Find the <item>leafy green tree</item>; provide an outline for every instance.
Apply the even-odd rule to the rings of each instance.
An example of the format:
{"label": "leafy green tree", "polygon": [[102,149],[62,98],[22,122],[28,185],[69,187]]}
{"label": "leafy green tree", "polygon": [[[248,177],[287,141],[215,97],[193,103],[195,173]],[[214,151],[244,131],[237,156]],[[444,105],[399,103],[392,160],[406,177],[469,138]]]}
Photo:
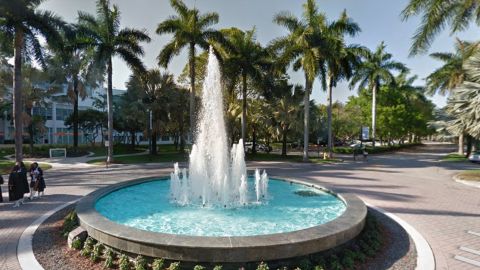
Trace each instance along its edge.
{"label": "leafy green tree", "polygon": [[146,115],[147,115],[147,111],[141,98],[142,94],[138,88],[133,87],[129,87],[126,92],[120,98],[116,107],[115,117],[115,130],[120,131],[124,131],[128,132],[130,136],[131,148],[134,149],[136,140],[136,133],[145,130],[147,122]]}
{"label": "leafy green tree", "polygon": [[229,45],[227,52],[223,59],[225,65],[232,67],[229,75],[232,77],[241,77],[242,107],[242,117],[241,133],[244,144],[246,141],[247,119],[247,87],[248,89],[247,79],[258,80],[262,77],[262,68],[269,65],[269,59],[268,52],[262,47],[260,43],[256,41],[255,32],[255,28],[245,32],[237,28],[231,28],[227,29],[223,29],[222,32],[224,34]]}
{"label": "leafy green tree", "polygon": [[286,66],[292,63],[295,71],[302,69],[305,77],[304,114],[304,141],[303,160],[308,161],[309,126],[310,96],[313,86],[314,79],[320,74],[322,82],[325,87],[325,57],[327,54],[328,48],[321,46],[322,37],[320,27],[326,19],[324,14],[319,12],[318,8],[314,0],[308,0],[303,6],[303,16],[299,19],[287,12],[280,13],[275,16],[274,22],[286,28],[290,32],[287,36],[279,38],[273,41],[273,49],[279,48],[283,50],[281,57],[276,61]]}
{"label": "leafy green tree", "polygon": [[457,39],[455,45],[455,53],[447,52],[429,54],[434,59],[443,62],[443,65],[432,72],[426,79],[426,86],[427,94],[432,95],[438,93],[442,95],[445,95],[449,93],[466,79],[466,72],[463,66],[467,60],[475,53],[479,51],[479,43],[477,42],[473,43],[464,41]]}
{"label": "leafy green tree", "polygon": [[286,80],[284,80],[277,83],[278,94],[272,99],[273,117],[276,124],[277,132],[280,136],[282,144],[282,149],[281,156],[287,156],[287,143],[288,137],[292,131],[297,125],[298,119],[301,119],[301,109],[300,104],[305,93],[301,87],[288,84]]}
{"label": "leafy green tree", "polygon": [[78,137],[79,125],[78,121],[79,101],[80,99],[84,100],[87,96],[87,88],[95,88],[103,79],[101,68],[93,63],[92,58],[91,51],[86,50],[85,45],[78,33],[78,29],[77,25],[68,25],[62,32],[63,41],[63,46],[53,51],[54,55],[48,59],[48,70],[52,78],[52,83],[60,88],[67,87],[66,97],[68,102],[73,103],[73,145],[74,151],[77,151],[78,145]]}
{"label": "leafy green tree", "polygon": [[465,30],[472,22],[478,25],[480,24],[480,2],[477,0],[462,0],[452,1],[430,0],[410,0],[409,3],[402,12],[402,15],[405,21],[413,16],[421,14],[421,23],[414,35],[413,39],[413,43],[410,50],[411,55],[427,52],[436,35],[446,27],[450,28],[451,34]]}
{"label": "leafy green tree", "polygon": [[[446,52],[442,53],[434,53],[429,56],[435,59],[444,62],[442,66],[434,71],[427,77],[426,88],[427,94],[432,95],[438,92],[443,95],[451,93],[457,87],[463,83],[467,76],[464,66],[467,60],[479,51],[479,42],[472,43],[456,39],[455,52],[451,53]],[[450,129],[458,132],[454,133],[458,136],[458,153],[463,156],[464,152],[464,132],[459,128],[463,126],[461,121],[458,121],[455,129]]]}
{"label": "leafy green tree", "polygon": [[143,91],[143,102],[152,113],[152,133],[150,134],[152,143],[151,154],[157,154],[157,149],[156,142],[158,137],[161,133],[166,131],[166,127],[169,120],[169,106],[174,104],[169,98],[168,94],[173,91],[176,91],[178,88],[172,75],[166,72],[162,73],[159,69],[153,69],[141,74],[136,74],[136,79]]}
{"label": "leafy green tree", "polygon": [[[83,134],[86,140],[90,142],[95,147],[96,138],[100,135],[101,137],[102,133],[103,127],[106,126],[107,118],[106,112],[102,112],[97,110],[91,109],[85,110],[80,110],[78,114],[78,119],[79,127]],[[73,114],[65,119],[65,125],[72,129],[74,122],[73,118]]]}
{"label": "leafy green tree", "polygon": [[327,36],[331,54],[326,57],[327,75],[326,81],[327,91],[327,97],[328,105],[327,109],[328,139],[328,155],[331,159],[333,148],[332,119],[332,90],[341,79],[348,79],[353,75],[353,70],[360,62],[360,54],[364,53],[366,49],[355,45],[347,45],[345,41],[345,36],[348,35],[353,37],[360,31],[360,27],[347,15],[346,11],[343,11],[338,20],[326,25],[322,28],[322,32]]}
{"label": "leafy green tree", "polygon": [[374,52],[367,50],[363,56],[363,60],[353,75],[350,84],[351,89],[358,84],[359,91],[367,87],[372,92],[372,107],[371,105],[372,113],[372,136],[371,134],[373,146],[375,148],[376,130],[376,106],[377,92],[381,85],[394,83],[394,77],[391,71],[406,71],[407,69],[402,63],[392,60],[392,55],[386,52],[384,43],[382,42]]}
{"label": "leafy green tree", "polygon": [[97,0],[97,8],[96,17],[87,13],[79,12],[79,30],[81,35],[94,51],[94,60],[103,67],[106,67],[107,83],[107,102],[108,124],[108,138],[109,142],[107,157],[107,163],[112,162],[113,158],[113,103],[112,82],[113,68],[112,61],[113,57],[118,56],[131,68],[135,71],[144,72],[145,68],[140,58],[138,58],[144,55],[144,49],[138,44],[141,42],[149,42],[150,38],[147,34],[145,30],[140,30],[129,28],[120,29],[120,11],[116,5],[110,6],[110,0]]}
{"label": "leafy green tree", "polygon": [[158,57],[159,64],[164,67],[167,67],[173,57],[179,54],[183,47],[188,47],[189,51],[190,79],[190,126],[192,130],[195,126],[195,67],[196,45],[200,46],[204,50],[208,49],[210,40],[223,43],[223,37],[221,33],[209,27],[219,22],[219,18],[218,14],[213,12],[208,12],[200,15],[200,11],[196,8],[190,9],[180,0],[170,0],[171,5],[177,14],[160,23],[155,32],[160,35],[167,34],[173,34],[173,38],[161,51]]}
{"label": "leafy green tree", "polygon": [[[37,9],[43,0],[0,0],[0,40],[9,41],[13,44],[14,61],[13,90],[13,112],[15,135],[15,161],[23,161],[22,145],[23,141],[23,129],[22,116],[23,112],[22,89],[22,60],[30,58],[45,67],[44,56],[44,49],[39,40],[40,36],[44,38],[48,44],[52,45],[57,44],[61,39],[57,30],[65,25],[62,20],[50,11],[44,11]],[[1,42],[3,48],[5,43]]]}

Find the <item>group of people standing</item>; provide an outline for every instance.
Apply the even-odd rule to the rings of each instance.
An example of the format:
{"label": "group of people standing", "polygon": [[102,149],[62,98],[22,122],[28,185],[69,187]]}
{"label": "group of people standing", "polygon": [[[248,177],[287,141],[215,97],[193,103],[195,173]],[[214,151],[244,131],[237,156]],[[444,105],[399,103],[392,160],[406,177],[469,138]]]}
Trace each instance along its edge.
{"label": "group of people standing", "polygon": [[[43,175],[43,170],[39,166],[37,162],[32,163],[28,171],[23,162],[17,162],[10,172],[8,180],[8,187],[9,201],[15,202],[14,207],[18,207],[22,204],[24,204],[26,198],[31,200],[36,198],[40,198],[44,193],[46,187],[45,182]],[[0,202],[4,201],[3,200],[2,195],[0,188]],[[0,175],[0,183],[3,183],[3,179]],[[30,184],[28,181],[28,176],[30,176]],[[25,194],[30,194],[26,197],[25,198]]]}

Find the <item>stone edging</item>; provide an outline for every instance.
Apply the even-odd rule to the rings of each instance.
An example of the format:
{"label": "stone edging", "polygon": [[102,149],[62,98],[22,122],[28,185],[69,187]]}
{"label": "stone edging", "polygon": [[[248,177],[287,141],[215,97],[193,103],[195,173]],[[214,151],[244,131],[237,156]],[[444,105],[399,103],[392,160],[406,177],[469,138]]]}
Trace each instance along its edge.
{"label": "stone edging", "polygon": [[17,258],[22,269],[27,270],[45,270],[36,259],[33,252],[33,237],[35,232],[40,225],[52,215],[57,212],[70,205],[76,203],[80,199],[76,199],[78,200],[71,201],[59,206],[52,210],[51,210],[39,217],[25,229],[20,237],[17,247]]}
{"label": "stone edging", "polygon": [[[336,194],[347,206],[346,212],[334,220],[318,226],[296,231],[278,234],[240,237],[208,237],[177,235],[144,231],[112,222],[93,209],[97,200],[107,194],[124,187],[151,181],[155,179],[167,179],[167,177],[149,177],[125,182],[113,185],[93,192],[81,199],[76,208],[80,224],[95,239],[115,248],[131,253],[140,254],[150,257],[159,257],[167,259],[194,262],[213,262],[230,263],[285,259],[315,253],[329,249],[351,240],[361,232],[364,226],[367,209],[364,203],[352,194]],[[323,190],[327,189],[317,185],[292,179],[285,179],[285,181],[295,182]]]}
{"label": "stone edging", "polygon": [[457,176],[460,174],[457,174],[452,177],[454,181],[465,185],[473,187],[480,188],[480,182],[478,181],[470,181],[461,179]]}
{"label": "stone edging", "polygon": [[397,216],[384,210],[381,208],[372,205],[368,203],[366,203],[367,206],[378,211],[383,214],[387,216],[393,220],[401,226],[410,236],[413,240],[417,253],[417,261],[416,270],[435,270],[435,261],[433,252],[430,246],[424,237],[412,226]]}

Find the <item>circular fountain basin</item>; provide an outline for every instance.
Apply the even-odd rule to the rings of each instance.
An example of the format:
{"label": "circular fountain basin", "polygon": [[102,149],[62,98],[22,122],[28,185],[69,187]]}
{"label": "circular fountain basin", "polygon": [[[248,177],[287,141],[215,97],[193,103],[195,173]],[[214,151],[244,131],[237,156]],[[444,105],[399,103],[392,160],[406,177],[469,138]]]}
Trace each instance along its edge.
{"label": "circular fountain basin", "polygon": [[335,194],[321,187],[295,180],[270,178],[268,197],[261,203],[251,203],[243,207],[227,208],[220,206],[204,207],[200,205],[177,206],[169,196],[169,177],[153,179],[140,179],[114,185],[97,191],[83,198],[76,207],[81,226],[87,230],[90,236],[110,246],[128,252],[153,257],[161,257],[166,259],[197,262],[235,262],[265,261],[290,258],[320,252],[338,246],[355,237],[363,229],[366,212],[366,208],[362,201],[350,194]]}

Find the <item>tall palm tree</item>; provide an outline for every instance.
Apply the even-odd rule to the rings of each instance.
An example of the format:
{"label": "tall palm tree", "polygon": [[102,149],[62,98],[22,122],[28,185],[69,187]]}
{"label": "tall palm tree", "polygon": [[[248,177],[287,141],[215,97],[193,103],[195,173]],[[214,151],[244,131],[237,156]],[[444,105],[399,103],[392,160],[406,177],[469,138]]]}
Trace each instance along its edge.
{"label": "tall palm tree", "polygon": [[79,99],[84,100],[87,96],[87,87],[96,87],[103,79],[102,75],[104,71],[98,66],[93,63],[90,51],[86,50],[86,45],[78,34],[77,25],[68,25],[62,33],[64,45],[56,50],[53,50],[54,54],[48,61],[49,72],[53,78],[52,83],[62,88],[67,84],[67,100],[73,104],[73,114],[72,118],[73,134],[73,143],[74,151],[77,151],[78,146],[79,118]]}
{"label": "tall palm tree", "polygon": [[[432,53],[430,56],[435,59],[443,62],[444,64],[429,75],[426,79],[426,90],[427,94],[432,95],[439,93],[443,95],[449,94],[455,89],[463,83],[467,76],[467,73],[464,67],[466,61],[479,51],[479,42],[472,43],[457,39],[456,41],[454,53],[442,52],[444,53]],[[458,153],[463,156],[464,152],[464,132],[460,129],[465,125],[457,124],[455,129],[451,129],[459,132],[454,133],[458,135]]]}
{"label": "tall palm tree", "polygon": [[463,66],[468,59],[477,52],[480,51],[480,42],[471,43],[457,39],[456,41],[454,53],[447,52],[430,54],[430,56],[436,60],[443,62],[443,65],[431,73],[426,79],[426,86],[427,94],[432,95],[438,93],[442,95],[448,94],[465,80],[466,76],[466,72]]}
{"label": "tall palm tree", "polygon": [[140,30],[129,28],[120,29],[120,12],[117,6],[113,5],[110,9],[110,0],[97,0],[97,8],[96,17],[87,13],[79,12],[79,30],[91,47],[95,49],[94,60],[102,66],[107,68],[107,97],[108,119],[108,143],[107,164],[113,161],[113,107],[112,78],[113,70],[112,61],[113,57],[118,56],[127,63],[128,66],[136,71],[146,71],[140,57],[144,55],[144,51],[138,42],[149,42],[150,39],[145,30]]}
{"label": "tall palm tree", "polygon": [[164,67],[167,67],[173,57],[179,54],[183,47],[188,47],[189,51],[190,81],[190,127],[192,131],[195,129],[195,67],[196,45],[200,46],[202,49],[207,50],[209,46],[209,40],[212,40],[223,43],[223,37],[221,33],[209,27],[219,22],[219,17],[217,13],[211,12],[203,14],[196,8],[190,9],[180,0],[170,0],[171,5],[178,15],[171,16],[157,26],[156,33],[160,35],[165,34],[173,34],[173,38],[161,51],[158,57],[159,64]]}
{"label": "tall palm tree", "polygon": [[318,8],[314,0],[308,0],[303,6],[303,16],[299,19],[287,12],[277,14],[274,18],[274,22],[286,28],[290,33],[286,36],[273,40],[272,49],[281,48],[283,51],[281,56],[277,61],[286,66],[292,63],[295,71],[302,69],[305,77],[304,114],[304,141],[303,160],[308,162],[309,124],[310,96],[313,87],[314,79],[320,74],[323,86],[325,86],[325,57],[328,53],[326,48],[322,47],[320,26],[325,24],[326,19],[324,14],[319,12]]}
{"label": "tall palm tree", "polygon": [[228,65],[233,68],[233,72],[232,77],[241,77],[242,93],[242,109],[241,134],[244,144],[246,141],[247,109],[247,87],[248,89],[247,79],[260,80],[262,73],[262,68],[268,65],[269,63],[268,53],[255,38],[255,29],[244,32],[237,28],[231,28],[222,30],[228,43],[230,44],[230,48],[227,48],[224,60],[225,65]]}
{"label": "tall palm tree", "polygon": [[435,36],[447,26],[449,26],[451,33],[458,32],[464,30],[473,22],[480,26],[480,1],[476,0],[463,0],[451,1],[429,0],[411,0],[402,12],[402,17],[406,20],[413,16],[422,14],[421,23],[414,35],[413,39],[413,43],[409,52],[413,55],[426,52],[435,38]]}
{"label": "tall palm tree", "polygon": [[407,71],[407,68],[402,63],[392,60],[392,55],[386,52],[384,42],[382,42],[374,52],[367,50],[363,56],[363,60],[353,75],[350,83],[350,87],[353,88],[358,84],[359,91],[368,87],[372,94],[372,146],[375,147],[376,129],[376,94],[382,84],[389,84],[394,83],[394,76],[391,71]]}
{"label": "tall palm tree", "polygon": [[345,41],[345,35],[354,36],[360,31],[360,27],[347,15],[346,11],[343,11],[338,20],[327,25],[322,30],[329,37],[327,41],[328,41],[330,49],[330,55],[326,58],[327,70],[326,87],[327,85],[327,99],[328,103],[327,112],[328,134],[328,156],[332,157],[333,145],[332,122],[332,101],[333,95],[332,90],[341,79],[348,79],[352,76],[354,67],[360,63],[360,54],[364,52],[365,49],[356,45],[347,45]]}
{"label": "tall palm tree", "polygon": [[44,0],[0,0],[0,32],[3,39],[12,41],[14,54],[13,95],[13,111],[15,135],[15,157],[16,161],[22,161],[23,157],[22,148],[23,139],[22,106],[22,60],[30,56],[44,67],[44,50],[39,41],[39,36],[44,37],[48,44],[52,45],[57,43],[61,40],[57,30],[65,24],[61,19],[51,12],[39,10],[38,7]]}

